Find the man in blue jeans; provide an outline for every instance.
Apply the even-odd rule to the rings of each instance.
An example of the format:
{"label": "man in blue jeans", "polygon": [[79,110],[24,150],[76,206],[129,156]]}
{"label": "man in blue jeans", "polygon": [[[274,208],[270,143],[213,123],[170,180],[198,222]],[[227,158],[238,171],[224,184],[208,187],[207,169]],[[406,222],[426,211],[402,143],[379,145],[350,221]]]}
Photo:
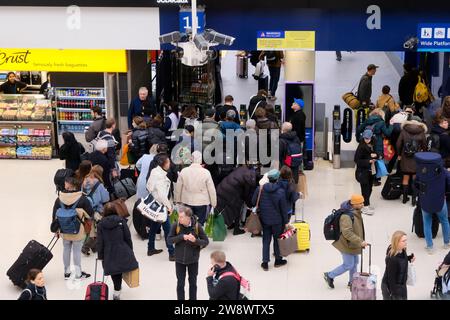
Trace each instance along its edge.
{"label": "man in blue jeans", "polygon": [[169,253],[169,261],[175,261],[174,249],[173,245],[169,244],[168,240],[168,236],[170,231],[171,226],[170,223],[170,219],[168,218],[164,223],[160,223],[152,221],[149,222],[149,228],[150,226],[149,235],[148,248],[147,255],[150,256],[161,253],[164,250],[160,249],[156,249],[155,246],[155,241],[156,235],[160,228],[161,227],[163,228],[166,245]]}
{"label": "man in blue jeans", "polygon": [[[447,205],[446,201],[444,201],[444,204],[440,212],[436,213],[442,226],[443,237],[444,243],[444,249],[450,249],[450,233],[449,235],[450,230]],[[427,212],[422,208],[423,219],[424,227],[424,233],[427,246],[426,249],[429,254],[433,253],[432,227],[432,213]]]}
{"label": "man in blue jeans", "polygon": [[351,196],[351,199],[341,204],[341,209],[346,212],[340,216],[340,228],[341,234],[339,239],[333,242],[333,246],[342,254],[343,264],[331,271],[324,273],[324,278],[330,288],[334,290],[334,279],[338,276],[348,271],[349,273],[349,280],[348,287],[350,290],[354,274],[356,273],[359,260],[359,256],[364,248],[368,245],[364,239],[365,238],[364,225],[361,210],[364,205],[364,196],[356,194]]}

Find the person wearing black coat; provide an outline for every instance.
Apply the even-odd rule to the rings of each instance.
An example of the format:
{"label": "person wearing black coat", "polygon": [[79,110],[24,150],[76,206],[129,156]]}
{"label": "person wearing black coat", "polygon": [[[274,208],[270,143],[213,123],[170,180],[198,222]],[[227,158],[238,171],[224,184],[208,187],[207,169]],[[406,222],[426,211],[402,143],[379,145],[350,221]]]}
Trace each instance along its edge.
{"label": "person wearing black coat", "polygon": [[257,95],[251,97],[248,108],[248,118],[251,119],[256,120],[256,118],[254,114],[257,107],[259,107],[262,102],[266,103],[268,94],[266,90],[259,90],[257,94]]}
{"label": "person wearing black coat", "polygon": [[112,169],[109,161],[106,155],[108,148],[108,143],[103,140],[99,140],[95,146],[96,150],[88,155],[88,160],[92,161],[92,166],[96,165],[100,165],[103,169],[103,174],[102,179],[103,177],[104,184],[108,191],[113,194],[114,190],[111,180],[111,171]]}
{"label": "person wearing black coat", "polygon": [[385,260],[386,266],[385,272],[383,276],[381,287],[383,296],[383,300],[407,300],[407,286],[406,284],[408,276],[408,263],[412,263],[415,261],[414,254],[408,256],[406,252],[407,242],[407,235],[402,231],[397,231],[392,235],[391,245],[388,247]]}
{"label": "person wearing black coat", "polygon": [[[442,117],[436,118],[436,122],[431,129],[431,135],[436,135],[439,145],[439,150],[437,150],[441,155],[444,162],[444,166],[449,169],[450,165],[450,135],[448,134],[448,130],[449,124],[447,119]],[[435,150],[430,150],[433,151]]]}
{"label": "person wearing black coat", "polygon": [[184,289],[185,285],[186,268],[188,272],[189,292],[189,300],[197,300],[197,287],[198,265],[200,254],[200,250],[209,244],[209,240],[202,227],[195,218],[192,211],[189,207],[180,206],[178,209],[179,216],[178,221],[172,225],[167,242],[175,246],[175,258],[177,281],[177,300],[185,300],[185,293]]}
{"label": "person wearing black coat", "polygon": [[226,225],[230,227],[234,225],[234,234],[237,235],[245,233],[245,231],[240,229],[239,225],[241,216],[241,212],[244,201],[251,208],[251,196],[252,196],[257,184],[256,179],[256,170],[245,165],[235,169],[221,181],[217,188],[217,208],[218,212],[222,212]]}
{"label": "person wearing black coat", "polygon": [[81,160],[80,156],[85,152],[85,148],[76,139],[72,132],[63,132],[62,136],[65,143],[60,147],[59,154],[60,160],[65,160],[65,165],[66,169],[71,169],[74,171],[78,170]]}
{"label": "person wearing black coat", "polygon": [[[291,123],[287,122],[282,124],[281,133],[279,140],[280,144],[279,151],[280,158],[279,156],[280,169],[285,163],[284,162],[286,158],[289,154],[287,153],[289,152],[288,147],[291,146],[291,150],[296,145],[299,150],[302,150],[302,146],[297,134],[295,131],[292,131],[293,128]],[[295,183],[298,183],[299,176],[300,166],[294,166],[290,166]]]}
{"label": "person wearing black coat", "polygon": [[122,283],[122,277],[123,273],[133,271],[139,267],[133,251],[133,245],[130,232],[126,220],[118,215],[113,204],[109,203],[104,206],[103,217],[99,223],[97,229],[97,243],[98,259],[102,261],[105,275],[110,275],[114,284],[114,300],[120,300],[120,296]]}
{"label": "person wearing black coat", "polygon": [[292,130],[296,132],[299,139],[301,143],[305,143],[306,131],[306,116],[302,109],[304,106],[304,101],[301,99],[294,99],[294,101],[291,107],[292,108],[294,112],[291,116],[290,121],[292,125]]}
{"label": "person wearing black coat", "polygon": [[150,149],[149,138],[149,133],[146,127],[146,124],[141,117],[136,117],[133,121],[137,127],[133,130],[131,140],[131,150],[136,159],[140,159],[144,154],[148,154]]}
{"label": "person wearing black coat", "polygon": [[[253,205],[256,205],[260,194],[259,208],[260,212],[259,215],[263,230],[263,254],[261,267],[264,271],[268,271],[268,264],[270,260],[270,244],[273,237],[273,245],[275,257],[275,263],[274,265],[276,268],[284,265],[288,262],[281,257],[278,243],[278,239],[288,225],[289,221],[288,210],[288,202],[287,204],[285,189],[280,185],[277,182],[280,176],[280,172],[273,168],[267,175],[269,182],[257,188],[254,193],[252,201]],[[261,194],[260,192],[260,188],[262,188]]]}
{"label": "person wearing black coat", "polygon": [[415,88],[418,82],[418,74],[417,70],[412,67],[411,65],[406,63],[403,67],[404,67],[404,74],[401,78],[398,87],[399,99],[402,105],[402,106],[411,105],[413,104],[413,101]]}
{"label": "person wearing black coat", "polygon": [[221,251],[214,251],[211,255],[211,267],[208,271],[207,283],[208,293],[211,300],[238,300],[240,289],[240,281],[236,280],[239,276],[235,269],[226,259],[225,253]]}
{"label": "person wearing black coat", "polygon": [[19,300],[31,301],[29,300],[40,301],[47,300],[46,290],[45,286],[44,277],[42,271],[38,269],[32,269],[28,272],[26,284],[27,283],[26,289],[24,289],[18,299]]}

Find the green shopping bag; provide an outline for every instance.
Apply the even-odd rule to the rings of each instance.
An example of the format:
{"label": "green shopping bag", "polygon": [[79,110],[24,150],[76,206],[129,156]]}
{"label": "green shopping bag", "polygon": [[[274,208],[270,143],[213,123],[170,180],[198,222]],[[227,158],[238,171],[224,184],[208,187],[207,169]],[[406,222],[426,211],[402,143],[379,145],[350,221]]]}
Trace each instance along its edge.
{"label": "green shopping bag", "polygon": [[170,224],[174,224],[174,223],[178,222],[178,216],[179,218],[178,212],[175,208],[172,213],[169,217]]}
{"label": "green shopping bag", "polygon": [[224,219],[221,213],[216,213],[212,216],[214,217],[213,230],[212,235],[213,241],[224,241],[226,237],[227,233],[227,228],[225,224]]}
{"label": "green shopping bag", "polygon": [[209,214],[205,225],[205,230],[204,228],[206,235],[210,238],[214,237],[213,236],[213,232],[214,218],[214,214]]}

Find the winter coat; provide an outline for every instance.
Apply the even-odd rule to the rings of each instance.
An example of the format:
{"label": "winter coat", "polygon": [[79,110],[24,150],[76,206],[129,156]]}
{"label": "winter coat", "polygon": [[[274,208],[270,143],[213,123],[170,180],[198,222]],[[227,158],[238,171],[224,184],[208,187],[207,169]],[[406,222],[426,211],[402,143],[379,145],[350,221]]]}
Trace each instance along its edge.
{"label": "winter coat", "polygon": [[148,139],[149,147],[150,147],[155,144],[167,144],[166,136],[164,132],[161,128],[151,127],[149,128],[148,129]]}
{"label": "winter coat", "polygon": [[103,169],[103,176],[102,176],[105,186],[111,194],[114,190],[112,186],[111,179],[111,172],[112,168],[108,159],[106,155],[99,151],[93,151],[95,152],[89,154],[88,159],[89,160],[91,161],[93,166],[96,165],[100,165]]}
{"label": "winter coat", "polygon": [[392,126],[387,127],[385,122],[381,116],[377,115],[372,115],[362,124],[360,126],[357,130],[358,130],[357,136],[361,136],[361,135],[369,126],[373,126],[373,133],[375,137],[374,151],[379,155],[384,156],[384,152],[383,137],[390,137],[392,132],[393,128]]}
{"label": "winter coat", "polygon": [[[200,252],[201,248],[205,247],[209,244],[209,240],[202,227],[196,220],[194,217],[191,220],[191,224],[189,227],[185,227],[184,225],[176,223],[172,224],[167,240],[168,244],[175,246],[175,256],[176,262],[185,265],[187,265],[199,262]],[[194,243],[183,239],[183,235],[193,234],[196,238],[196,240]],[[180,231],[177,234],[177,229]]]}
{"label": "winter coat", "polygon": [[98,136],[99,132],[103,131],[105,128],[105,118],[102,116],[95,118],[85,133],[85,138],[88,143],[93,141]]}
{"label": "winter coat", "polygon": [[392,257],[388,255],[389,253],[390,247],[388,247],[385,260],[386,268],[382,280],[382,284],[386,285],[390,293],[393,300],[407,299],[407,285],[406,285],[408,274],[408,268],[409,258],[405,250],[398,254]]}
{"label": "winter coat", "polygon": [[[267,61],[268,68],[269,67],[275,67],[280,68],[281,66],[281,60],[284,59],[284,55],[283,51],[273,51],[273,55],[274,54],[276,58],[275,59],[271,61]],[[267,51],[262,51],[260,54],[259,59],[263,61],[266,55]]]}
{"label": "winter coat", "polygon": [[137,180],[137,184],[136,187],[137,191],[136,195],[138,199],[145,198],[147,197],[149,193],[147,189],[147,178],[150,166],[151,163],[154,158],[154,154],[145,154],[137,161],[136,166],[136,167],[139,171],[139,176]]}
{"label": "winter coat", "polygon": [[98,259],[103,261],[104,275],[115,275],[125,273],[137,269],[139,266],[133,251],[133,245],[130,231],[127,224],[126,220],[117,215],[109,215],[111,216],[104,217],[97,226],[97,243]]}
{"label": "winter coat", "polygon": [[98,138],[107,141],[108,146],[106,155],[111,168],[115,168],[116,166],[116,147],[118,143],[113,134],[111,134],[105,130],[104,130],[99,133]]}
{"label": "winter coat", "polygon": [[215,208],[217,204],[216,191],[210,172],[199,164],[194,163],[180,171],[175,188],[175,202],[180,202],[192,206],[198,206],[211,205]]}
{"label": "winter coat", "polygon": [[[261,223],[268,226],[281,225],[283,226],[289,222],[288,213],[288,205],[286,193],[284,187],[277,183],[270,183],[270,182],[263,185],[259,205]],[[254,193],[252,201],[253,205],[256,205],[260,187],[257,187]]]}
{"label": "winter coat", "polygon": [[65,160],[65,165],[66,169],[71,169],[74,171],[78,170],[79,166],[81,162],[80,155],[84,153],[85,149],[80,142],[76,144],[68,145],[67,144],[63,144],[60,148],[59,152],[59,156],[60,160]]}
{"label": "winter coat", "polygon": [[418,80],[418,75],[417,71],[412,71],[408,73],[406,73],[401,77],[398,88],[399,98],[403,105],[411,105],[413,104],[413,100],[416,84],[417,86]]}
{"label": "winter coat", "polygon": [[255,170],[249,168],[245,166],[240,166],[232,171],[232,172],[221,181],[217,188],[217,209],[219,212],[223,212],[223,216],[227,225],[229,226],[233,224],[236,218],[240,216],[243,203],[246,202],[248,206],[251,206],[251,197],[257,184]]}
{"label": "winter coat", "polygon": [[[173,198],[174,187],[174,183],[176,183],[178,179],[178,170],[176,165],[171,161],[170,166],[170,167],[167,173],[167,177],[171,182],[170,190],[170,194]],[[158,167],[158,158],[162,156],[164,154],[159,154],[155,155],[153,160],[151,161],[149,171],[146,178],[146,182],[147,184],[152,170]]]}
{"label": "winter coat", "polygon": [[[93,218],[94,211],[89,200],[83,195],[81,191],[78,192],[61,192],[55,202],[53,208],[52,221],[56,220],[56,214],[58,209],[61,208],[60,202],[62,202],[65,207],[68,208],[74,205],[78,200],[78,203],[76,207],[76,211],[79,219],[83,222],[87,219]],[[84,240],[86,236],[84,227],[82,222],[80,228],[78,234],[62,234],[62,239],[69,241],[80,241]]]}
{"label": "winter coat", "polygon": [[149,140],[149,133],[147,129],[142,129],[138,128],[138,129],[133,130],[132,136],[131,151],[134,155],[136,159],[137,159],[141,158],[144,154],[148,154],[149,152],[150,147]]}
{"label": "winter coat", "polygon": [[361,104],[366,103],[367,107],[369,105],[371,101],[372,91],[372,78],[374,78],[366,73],[361,78],[358,87],[357,93],[357,97]]}
{"label": "winter coat", "polygon": [[299,139],[302,144],[305,140],[306,134],[306,116],[303,110],[298,110],[291,115],[290,121],[292,125],[293,129],[292,130],[296,132]]}
{"label": "winter coat", "polygon": [[262,118],[257,118],[256,123],[256,129],[259,134],[259,130],[264,129],[268,129],[266,130],[273,129],[278,129],[278,127],[277,123],[270,120],[266,117]]}
{"label": "winter coat", "polygon": [[284,166],[284,161],[286,157],[288,154],[288,145],[291,144],[298,144],[300,147],[300,151],[301,149],[301,143],[295,131],[288,131],[290,132],[282,133],[280,136],[280,140],[279,138],[280,143],[279,152],[280,157],[279,159],[280,167]]}
{"label": "winter coat", "polygon": [[229,272],[237,273],[233,266],[228,262],[226,262],[226,266],[224,268],[217,270],[214,276],[209,276],[206,278],[209,297],[210,297],[210,300],[237,300],[239,295],[240,289],[240,284],[238,280],[232,276],[227,276],[220,278],[222,274]]}
{"label": "winter coat", "polygon": [[353,255],[357,255],[361,254],[362,250],[361,246],[365,239],[365,234],[363,220],[360,210],[353,209],[349,201],[345,201],[345,202],[341,204],[341,209],[345,210],[350,213],[353,217],[353,223],[351,217],[347,214],[341,215],[340,220],[340,228],[341,234],[339,239],[333,242],[333,245],[339,252]]}
{"label": "winter coat", "polygon": [[22,300],[29,301],[29,300],[40,301],[47,300],[46,292],[46,288],[44,287],[39,287],[34,284],[30,283],[29,283],[25,289],[22,292],[18,300]]}
{"label": "winter coat", "polygon": [[251,97],[248,108],[248,115],[249,119],[253,119],[256,120],[255,113],[256,110],[255,110],[260,102],[264,101],[265,102],[267,101],[266,97],[257,95]]}
{"label": "winter coat", "polygon": [[404,151],[404,147],[406,143],[412,140],[417,141],[419,149],[418,152],[426,150],[426,138],[425,133],[427,129],[426,125],[422,123],[415,120],[405,121],[401,126],[402,130],[399,137],[397,141],[397,150],[401,156],[401,160],[400,164],[401,170],[404,174],[416,174],[416,163],[414,157],[406,157]]}
{"label": "winter coat", "polygon": [[299,193],[296,190],[296,185],[292,183],[291,184],[288,180],[282,179],[277,182],[284,190],[284,191],[286,198],[288,208],[288,212],[291,212],[295,203],[300,197]]}
{"label": "winter coat", "polygon": [[171,183],[170,179],[167,176],[167,172],[159,166],[152,170],[149,178],[147,184],[147,189],[152,195],[156,201],[165,206],[169,210],[173,209],[172,203],[169,199],[169,195],[170,191]]}
{"label": "winter coat", "polygon": [[240,131],[242,130],[240,126],[240,125],[235,122],[229,121],[222,121],[219,126],[220,130],[225,138],[227,131],[227,130]]}
{"label": "winter coat", "polygon": [[444,160],[448,160],[445,162],[448,163],[450,159],[450,136],[446,130],[442,128],[437,124],[432,127],[431,134],[435,134],[439,136],[439,152]]}
{"label": "winter coat", "polygon": [[369,160],[376,159],[371,157],[371,154],[374,153],[372,145],[368,145],[363,141],[359,144],[355,153],[354,160],[356,164],[355,179],[361,184],[369,184],[370,177],[372,174],[371,170],[372,166]]}
{"label": "winter coat", "polygon": [[[92,202],[92,206],[94,211],[99,213],[103,213],[103,205],[110,201],[110,195],[109,193],[103,184],[97,179],[93,179],[92,183],[88,182],[85,183],[83,187],[83,193],[89,198],[91,198]],[[97,187],[92,195],[90,195],[92,188],[98,183]]]}
{"label": "winter coat", "polygon": [[141,101],[139,97],[135,97],[131,102],[128,111],[128,129],[132,130],[132,126],[133,118],[136,116],[140,116],[145,118],[152,117],[156,116],[157,112],[155,107],[148,96],[146,100],[142,101]]}
{"label": "winter coat", "polygon": [[238,123],[239,125],[239,113],[236,107],[232,105],[221,105],[216,108],[216,112],[214,118],[214,120],[218,122],[222,120],[225,120],[226,114],[227,111],[231,110],[235,111],[236,115],[235,114],[234,122]]}

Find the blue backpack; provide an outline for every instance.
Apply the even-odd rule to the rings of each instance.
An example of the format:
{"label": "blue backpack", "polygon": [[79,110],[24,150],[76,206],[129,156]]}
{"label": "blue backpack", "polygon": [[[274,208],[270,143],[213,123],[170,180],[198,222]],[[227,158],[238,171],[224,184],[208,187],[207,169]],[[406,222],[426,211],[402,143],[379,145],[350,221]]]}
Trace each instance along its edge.
{"label": "blue backpack", "polygon": [[284,164],[292,168],[300,167],[303,161],[302,149],[300,144],[295,142],[287,142],[287,152],[286,156],[284,160]]}
{"label": "blue backpack", "polygon": [[58,221],[61,234],[78,234],[80,230],[81,222],[78,216],[76,209],[79,202],[81,198],[70,207],[66,207],[59,199],[60,204],[60,208],[56,212],[56,218]]}
{"label": "blue backpack", "polygon": [[89,200],[92,207],[95,211],[98,208],[99,204],[95,204],[94,201],[93,196],[95,192],[101,183],[99,180],[92,188],[90,192],[88,193],[85,192],[85,190],[83,190],[83,193],[87,198]]}

